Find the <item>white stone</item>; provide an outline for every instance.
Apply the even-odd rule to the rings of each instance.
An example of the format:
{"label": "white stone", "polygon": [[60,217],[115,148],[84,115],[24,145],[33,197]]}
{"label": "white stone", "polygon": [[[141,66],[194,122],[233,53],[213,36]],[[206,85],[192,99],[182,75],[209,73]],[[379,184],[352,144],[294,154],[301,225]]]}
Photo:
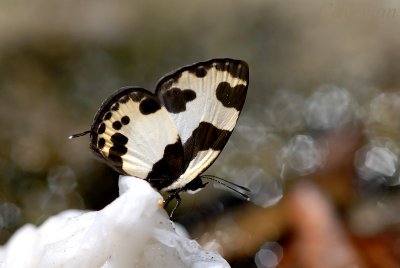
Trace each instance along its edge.
{"label": "white stone", "polygon": [[189,239],[184,235],[184,231],[176,231],[174,223],[170,221],[168,215],[162,207],[162,196],[149,185],[146,181],[128,176],[121,176],[119,181],[120,197],[100,211],[88,211],[68,210],[50,218],[38,227],[28,224],[19,229],[4,246],[0,247],[0,267],[108,267],[116,267],[120,268],[129,267],[229,267],[228,263],[217,253],[209,252],[202,249],[196,241]]}

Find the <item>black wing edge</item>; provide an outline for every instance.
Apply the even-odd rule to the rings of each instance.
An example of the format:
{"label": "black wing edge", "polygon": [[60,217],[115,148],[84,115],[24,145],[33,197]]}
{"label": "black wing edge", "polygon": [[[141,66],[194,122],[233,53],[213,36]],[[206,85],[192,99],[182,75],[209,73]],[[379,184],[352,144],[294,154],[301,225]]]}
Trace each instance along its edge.
{"label": "black wing edge", "polygon": [[[245,68],[242,68],[242,70],[245,70],[241,72],[239,77],[242,79],[247,81],[247,87],[249,83],[249,67],[248,63],[242,60],[235,59],[229,58],[216,58],[208,60],[194,63],[193,63],[179,68],[166,74],[160,78],[156,84],[156,89],[154,94],[157,96],[160,89],[161,91],[161,86],[169,80],[171,79],[175,80],[179,78],[182,73],[186,71],[191,71],[197,69],[197,67],[202,66],[209,66],[213,64],[214,63],[224,64],[228,62],[233,63],[237,65],[241,65]],[[230,73],[234,76],[237,76],[237,73]]]}

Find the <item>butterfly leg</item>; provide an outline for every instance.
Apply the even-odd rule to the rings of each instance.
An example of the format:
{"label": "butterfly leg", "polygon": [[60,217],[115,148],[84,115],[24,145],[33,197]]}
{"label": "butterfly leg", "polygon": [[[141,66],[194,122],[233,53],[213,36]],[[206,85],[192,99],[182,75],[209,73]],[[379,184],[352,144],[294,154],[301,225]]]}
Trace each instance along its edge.
{"label": "butterfly leg", "polygon": [[166,208],[169,204],[175,197],[175,193],[171,194],[167,197],[168,198],[164,200],[164,208]]}
{"label": "butterfly leg", "polygon": [[172,211],[171,211],[170,215],[170,219],[174,218],[173,217],[173,215],[175,211],[178,207],[181,201],[181,199],[179,195],[179,193],[176,193],[174,197],[176,200],[176,204]]}
{"label": "butterfly leg", "polygon": [[171,213],[170,212],[170,217],[171,219],[175,211],[178,207],[181,201],[179,194],[180,191],[177,191],[171,194],[170,194],[164,202],[164,207],[165,209],[174,198],[176,201],[176,203]]}

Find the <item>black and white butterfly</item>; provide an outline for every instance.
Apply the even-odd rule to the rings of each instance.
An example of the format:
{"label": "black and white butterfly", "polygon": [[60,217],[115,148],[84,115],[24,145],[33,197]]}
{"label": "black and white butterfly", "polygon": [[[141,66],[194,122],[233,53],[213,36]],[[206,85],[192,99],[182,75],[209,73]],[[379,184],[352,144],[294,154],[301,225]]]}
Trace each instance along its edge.
{"label": "black and white butterfly", "polygon": [[[124,87],[117,91],[107,99],[103,103],[95,116],[91,130],[69,137],[73,138],[89,133],[91,138],[90,148],[109,165],[120,173],[137,177],[147,181],[158,190],[169,192],[171,196],[166,200],[166,204],[174,198],[177,202],[174,211],[180,202],[179,192],[184,191],[193,191],[205,187],[201,178],[215,180],[234,190],[226,181],[214,176],[201,175],[216,159],[227,142],[235,126],[245,101],[249,82],[249,69],[246,62],[238,60],[224,58],[211,60],[197,63],[183,67],[165,76],[158,82],[154,94],[142,88],[134,87]],[[247,188],[230,183],[247,192]]]}

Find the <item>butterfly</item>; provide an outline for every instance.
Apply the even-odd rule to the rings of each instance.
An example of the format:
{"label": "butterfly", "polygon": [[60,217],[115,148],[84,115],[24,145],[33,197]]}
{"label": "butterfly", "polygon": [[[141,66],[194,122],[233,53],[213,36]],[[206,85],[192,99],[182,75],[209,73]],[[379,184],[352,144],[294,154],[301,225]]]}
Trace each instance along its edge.
{"label": "butterfly", "polygon": [[209,175],[201,175],[216,159],[226,144],[235,126],[245,101],[249,82],[249,68],[247,63],[240,60],[222,58],[205,61],[182,67],[166,75],[159,80],[154,93],[139,87],[125,87],[118,90],[103,102],[96,114],[90,130],[69,137],[74,138],[90,133],[90,146],[93,152],[119,173],[136,177],[146,180],[157,190],[171,193],[165,201],[165,207],[173,198],[177,201],[171,216],[181,201],[179,193],[183,191],[195,191],[205,187],[202,178],[216,181],[239,193],[247,199],[247,195],[234,189],[232,185],[249,192],[248,189],[217,177]]}

